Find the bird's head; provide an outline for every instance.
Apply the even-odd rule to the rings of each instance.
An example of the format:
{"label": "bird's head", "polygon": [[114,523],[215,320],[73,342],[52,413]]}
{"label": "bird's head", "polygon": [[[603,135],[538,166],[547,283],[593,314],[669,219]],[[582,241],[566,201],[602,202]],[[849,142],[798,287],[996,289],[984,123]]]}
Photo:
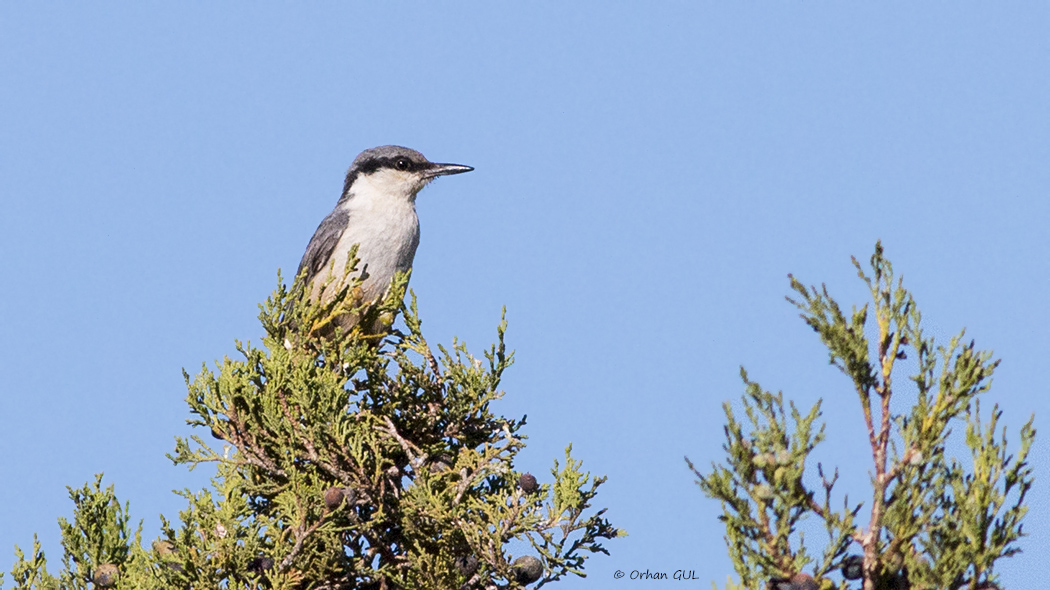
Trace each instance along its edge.
{"label": "bird's head", "polygon": [[414,201],[417,193],[437,176],[456,174],[472,171],[473,167],[455,164],[429,162],[420,152],[405,147],[389,145],[366,150],[357,156],[347,173],[343,191],[344,199],[354,189],[366,183],[370,190],[392,195],[398,195],[409,201]]}

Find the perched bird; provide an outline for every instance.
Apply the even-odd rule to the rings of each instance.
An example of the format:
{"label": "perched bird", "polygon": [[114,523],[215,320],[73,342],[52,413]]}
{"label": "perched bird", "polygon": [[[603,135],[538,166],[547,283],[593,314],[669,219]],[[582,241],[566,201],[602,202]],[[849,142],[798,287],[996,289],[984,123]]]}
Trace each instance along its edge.
{"label": "perched bird", "polygon": [[[395,273],[410,270],[419,241],[419,225],[415,204],[417,193],[436,177],[473,171],[471,166],[429,162],[420,152],[400,146],[383,146],[363,151],[354,160],[347,173],[341,195],[334,209],[319,225],[307,247],[296,274],[304,273],[310,299],[329,302],[346,283],[356,275],[361,276],[360,301],[365,304],[373,303],[383,297]],[[358,270],[350,276],[343,277],[349,252],[357,244]],[[346,330],[351,328],[360,321],[356,314],[344,314],[335,321]]]}

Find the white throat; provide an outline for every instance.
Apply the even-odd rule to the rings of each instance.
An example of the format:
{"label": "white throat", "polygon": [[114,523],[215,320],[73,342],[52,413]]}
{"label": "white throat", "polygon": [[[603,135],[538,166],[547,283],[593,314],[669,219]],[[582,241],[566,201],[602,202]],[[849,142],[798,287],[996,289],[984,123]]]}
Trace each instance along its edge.
{"label": "white throat", "polygon": [[359,176],[351,186],[350,195],[340,206],[349,213],[349,223],[335,250],[335,268],[340,269],[346,264],[346,254],[352,245],[358,244],[359,268],[367,269],[368,277],[363,286],[367,300],[381,297],[395,273],[410,270],[419,241],[419,224],[415,206],[415,197],[421,187],[416,183],[408,183],[398,174],[385,174],[383,170],[372,174]]}

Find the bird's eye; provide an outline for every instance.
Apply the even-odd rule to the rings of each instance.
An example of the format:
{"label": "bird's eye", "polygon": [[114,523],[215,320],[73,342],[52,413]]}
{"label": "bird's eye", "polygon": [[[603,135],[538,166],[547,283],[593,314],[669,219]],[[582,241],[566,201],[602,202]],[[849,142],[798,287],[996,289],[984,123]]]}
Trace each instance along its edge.
{"label": "bird's eye", "polygon": [[410,161],[406,158],[398,158],[395,162],[396,169],[404,171],[410,169],[411,165]]}

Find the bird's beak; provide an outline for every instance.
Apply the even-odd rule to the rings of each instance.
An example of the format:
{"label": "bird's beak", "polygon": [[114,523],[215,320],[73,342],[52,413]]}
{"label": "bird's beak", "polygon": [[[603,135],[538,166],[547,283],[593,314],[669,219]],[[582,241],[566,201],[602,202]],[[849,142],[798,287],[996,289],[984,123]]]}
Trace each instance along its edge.
{"label": "bird's beak", "polygon": [[458,174],[472,171],[474,168],[469,166],[445,163],[432,163],[425,173],[426,178],[431,179],[440,176]]}

